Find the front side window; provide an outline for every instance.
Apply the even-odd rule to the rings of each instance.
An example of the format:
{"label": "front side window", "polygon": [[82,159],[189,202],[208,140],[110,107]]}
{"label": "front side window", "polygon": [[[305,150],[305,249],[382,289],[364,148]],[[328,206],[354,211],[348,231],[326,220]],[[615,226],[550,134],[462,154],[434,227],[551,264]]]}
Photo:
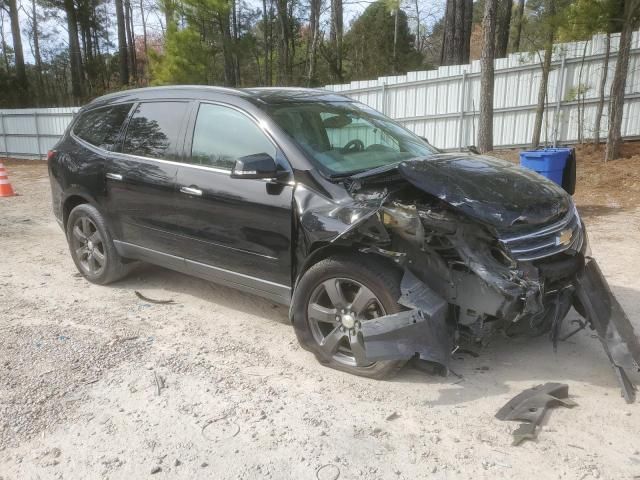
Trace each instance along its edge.
{"label": "front side window", "polygon": [[236,160],[245,156],[266,153],[275,158],[276,154],[276,148],[254,121],[245,115],[232,108],[218,105],[206,104],[200,104],[193,136],[192,149],[192,163],[210,166],[222,169],[231,170]]}
{"label": "front side window", "polygon": [[150,102],[139,104],[134,112],[128,125],[122,149],[123,153],[158,159],[175,160],[179,152],[178,146],[180,129],[183,124],[188,105],[186,102]]}
{"label": "front side window", "polygon": [[121,128],[133,104],[120,104],[109,107],[91,110],[81,115],[73,129],[73,133],[78,137],[95,146],[105,149],[110,149],[115,143]]}
{"label": "front side window", "polygon": [[397,163],[413,158],[433,155],[438,151],[419,137],[383,115],[364,105],[353,102],[318,102],[285,103],[263,106],[275,121],[306,153],[311,159],[330,175],[340,176],[364,171],[374,168]]}

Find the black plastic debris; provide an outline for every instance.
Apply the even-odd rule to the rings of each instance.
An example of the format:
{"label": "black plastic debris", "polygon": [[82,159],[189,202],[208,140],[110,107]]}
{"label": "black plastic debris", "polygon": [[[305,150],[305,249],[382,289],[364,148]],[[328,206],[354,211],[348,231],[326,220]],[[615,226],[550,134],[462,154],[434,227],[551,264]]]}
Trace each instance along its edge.
{"label": "black plastic debris", "polygon": [[537,427],[542,421],[548,409],[553,407],[560,406],[571,408],[577,405],[574,401],[568,399],[568,385],[559,383],[550,382],[543,385],[539,385],[529,389],[525,390],[513,398],[496,413],[496,418],[505,421],[518,421],[523,422],[513,433],[514,438],[512,445],[516,446],[522,443],[526,439],[535,439],[537,436]]}
{"label": "black plastic debris", "polygon": [[628,317],[613,294],[596,261],[589,257],[585,267],[577,279],[577,291],[576,308],[589,321],[590,325],[597,333],[599,339],[611,364],[622,389],[622,394],[628,404],[635,401],[637,388],[630,379],[626,371],[638,371],[640,364],[640,342]]}

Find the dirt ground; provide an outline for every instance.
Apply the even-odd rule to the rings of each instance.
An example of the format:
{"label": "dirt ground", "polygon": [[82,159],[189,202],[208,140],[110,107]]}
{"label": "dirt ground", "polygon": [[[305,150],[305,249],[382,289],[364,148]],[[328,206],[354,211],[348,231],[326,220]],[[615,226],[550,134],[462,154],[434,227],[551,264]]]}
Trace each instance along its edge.
{"label": "dirt ground", "polygon": [[[547,338],[514,340],[496,339],[476,358],[464,354],[455,358],[451,367],[459,376],[435,377],[407,368],[389,382],[366,380],[324,368],[297,344],[286,309],[259,298],[152,266],[141,266],[128,278],[109,287],[92,286],[76,273],[62,233],[51,213],[49,185],[44,163],[8,162],[10,181],[20,196],[0,200],[0,479],[130,479],[147,478],[224,479],[249,478],[294,479],[512,479],[640,479],[640,403],[626,405],[599,342],[586,330],[560,345],[555,355]],[[604,165],[586,152],[579,153],[579,188],[576,197],[587,223],[592,249],[620,301],[640,330],[640,220],[638,156]],[[518,425],[493,418],[498,408],[523,389],[548,381],[566,382],[578,407],[550,411],[537,440],[511,447],[511,433]],[[135,297],[136,290],[151,298],[175,300],[173,305],[156,305]],[[572,312],[564,325],[567,331],[577,314]]]}

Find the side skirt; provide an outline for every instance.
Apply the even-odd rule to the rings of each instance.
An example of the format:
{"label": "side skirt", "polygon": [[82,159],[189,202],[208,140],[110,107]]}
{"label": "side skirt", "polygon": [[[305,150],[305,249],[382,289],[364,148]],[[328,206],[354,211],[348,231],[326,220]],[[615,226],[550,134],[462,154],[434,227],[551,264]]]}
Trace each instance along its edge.
{"label": "side skirt", "polygon": [[123,257],[143,261],[183,273],[259,296],[287,306],[291,303],[291,288],[287,286],[224,269],[179,257],[125,242],[114,240],[114,244],[119,254]]}

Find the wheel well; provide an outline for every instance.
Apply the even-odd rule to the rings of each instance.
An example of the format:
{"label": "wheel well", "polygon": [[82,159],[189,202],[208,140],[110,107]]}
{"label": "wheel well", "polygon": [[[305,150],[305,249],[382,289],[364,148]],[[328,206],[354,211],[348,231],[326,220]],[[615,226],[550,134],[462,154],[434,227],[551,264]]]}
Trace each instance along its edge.
{"label": "wheel well", "polygon": [[66,230],[67,221],[70,213],[76,206],[83,204],[90,202],[83,197],[78,195],[72,195],[65,200],[63,207],[63,224]]}
{"label": "wheel well", "polygon": [[364,255],[371,255],[375,257],[375,259],[384,262],[388,262],[390,266],[397,268],[399,266],[392,261],[380,255],[361,253],[357,248],[344,246],[328,245],[315,249],[304,261],[297,272],[296,278],[294,278],[294,287],[307,270],[317,263],[329,257],[342,254],[353,255],[357,254]]}

